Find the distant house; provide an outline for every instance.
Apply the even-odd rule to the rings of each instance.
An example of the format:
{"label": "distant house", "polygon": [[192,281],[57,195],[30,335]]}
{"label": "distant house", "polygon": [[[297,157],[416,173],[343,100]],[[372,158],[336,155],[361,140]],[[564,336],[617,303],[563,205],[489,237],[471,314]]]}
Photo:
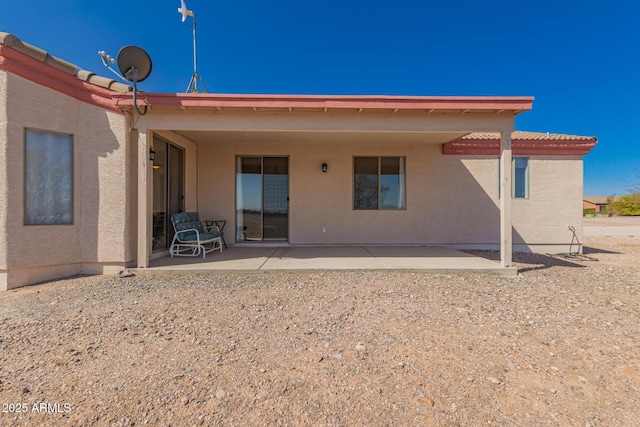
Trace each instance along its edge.
{"label": "distant house", "polygon": [[566,252],[573,236],[570,225],[582,239],[583,158],[597,142],[595,137],[515,131],[515,116],[532,109],[533,97],[429,97],[148,93],[137,100],[148,107],[147,115],[138,115],[128,86],[81,69],[7,33],[0,33],[0,289],[9,289],[44,280],[82,273],[114,273],[126,267],[147,268],[151,259],[166,256],[173,232],[169,215],[182,211],[198,211],[202,218],[226,220],[225,238],[228,245],[438,245],[461,249],[499,249],[502,267],[512,266],[512,251]]}
{"label": "distant house", "polygon": [[597,214],[608,213],[608,206],[609,196],[583,196],[583,209],[584,211],[593,209],[593,213]]}

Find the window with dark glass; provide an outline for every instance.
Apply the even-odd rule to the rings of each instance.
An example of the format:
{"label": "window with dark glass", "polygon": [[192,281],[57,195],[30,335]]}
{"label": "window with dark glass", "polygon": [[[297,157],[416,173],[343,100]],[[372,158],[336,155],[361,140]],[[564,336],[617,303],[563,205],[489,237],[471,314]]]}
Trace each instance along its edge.
{"label": "window with dark glass", "polygon": [[[519,199],[529,199],[529,157],[512,157],[512,198]],[[498,162],[498,198],[500,198],[500,178],[501,180],[499,161]]]}
{"label": "window with dark glass", "polygon": [[529,158],[525,157],[513,157],[513,197],[527,199],[529,198]]}
{"label": "window with dark glass", "polygon": [[362,210],[405,209],[405,157],[354,157],[353,209]]}

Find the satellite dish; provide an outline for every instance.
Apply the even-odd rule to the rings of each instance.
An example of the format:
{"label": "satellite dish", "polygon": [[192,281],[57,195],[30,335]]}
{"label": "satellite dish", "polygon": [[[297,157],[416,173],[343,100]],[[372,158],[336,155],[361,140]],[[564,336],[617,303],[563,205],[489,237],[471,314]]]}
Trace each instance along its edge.
{"label": "satellite dish", "polygon": [[127,80],[133,82],[133,102],[135,110],[141,115],[146,115],[148,107],[144,106],[144,110],[140,110],[137,104],[137,83],[146,79],[152,71],[152,63],[148,54],[141,48],[134,46],[124,46],[119,52],[117,56],[117,64],[121,74]]}
{"label": "satellite dish", "polygon": [[185,0],[181,0],[181,6],[182,7],[178,8],[178,12],[182,15],[182,22],[185,22],[187,16],[193,16],[193,12],[188,10],[184,1]]}
{"label": "satellite dish", "polygon": [[148,54],[142,49],[136,46],[124,46],[119,52],[117,56],[117,61],[118,67],[121,73],[127,80],[135,83],[144,81],[149,75],[152,69],[152,63]]}

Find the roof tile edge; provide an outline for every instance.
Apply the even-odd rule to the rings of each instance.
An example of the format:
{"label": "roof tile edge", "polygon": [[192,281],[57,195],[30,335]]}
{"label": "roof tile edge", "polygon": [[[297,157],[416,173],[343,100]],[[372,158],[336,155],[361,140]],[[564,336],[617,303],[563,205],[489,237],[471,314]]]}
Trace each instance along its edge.
{"label": "roof tile edge", "polygon": [[0,32],[0,44],[4,45],[66,73],[76,77],[77,79],[99,87],[122,93],[130,92],[130,86],[123,83],[120,83],[113,79],[98,76],[94,73],[90,71],[84,70],[71,63],[51,55],[46,51],[30,44],[24,42],[12,33]]}
{"label": "roof tile edge", "polygon": [[[585,156],[597,143],[597,138],[592,136],[582,136],[562,134],[551,134],[539,132],[515,131],[511,134],[513,155]],[[469,134],[442,145],[442,154],[449,155],[486,155],[495,156],[500,154],[500,133],[482,132]]]}

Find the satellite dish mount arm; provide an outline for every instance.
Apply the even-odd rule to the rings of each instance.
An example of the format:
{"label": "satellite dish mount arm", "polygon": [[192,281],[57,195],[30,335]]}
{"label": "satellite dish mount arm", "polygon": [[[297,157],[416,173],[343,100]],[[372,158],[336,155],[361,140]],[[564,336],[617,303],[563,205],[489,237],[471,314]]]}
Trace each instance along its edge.
{"label": "satellite dish mount arm", "polygon": [[148,106],[145,105],[143,110],[140,110],[137,103],[137,91],[138,71],[135,67],[131,67],[127,72],[125,76],[126,79],[133,82],[133,104],[135,109],[138,114],[143,115],[147,114]]}

